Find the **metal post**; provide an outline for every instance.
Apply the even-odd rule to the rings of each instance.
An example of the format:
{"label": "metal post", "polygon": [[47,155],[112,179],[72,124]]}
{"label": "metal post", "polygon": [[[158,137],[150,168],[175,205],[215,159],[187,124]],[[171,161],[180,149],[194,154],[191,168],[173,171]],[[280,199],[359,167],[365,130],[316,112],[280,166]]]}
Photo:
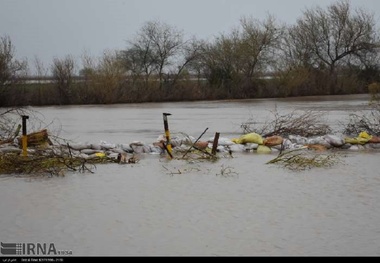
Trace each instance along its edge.
{"label": "metal post", "polygon": [[28,156],[27,155],[27,133],[26,120],[29,119],[29,116],[24,115],[20,116],[22,117],[22,152],[24,157]]}
{"label": "metal post", "polygon": [[171,116],[171,114],[169,113],[163,113],[163,117],[164,125],[166,140],[165,148],[167,151],[171,159],[172,157],[173,159],[172,152],[172,148],[170,140],[170,133],[168,124],[168,120],[167,116]]}

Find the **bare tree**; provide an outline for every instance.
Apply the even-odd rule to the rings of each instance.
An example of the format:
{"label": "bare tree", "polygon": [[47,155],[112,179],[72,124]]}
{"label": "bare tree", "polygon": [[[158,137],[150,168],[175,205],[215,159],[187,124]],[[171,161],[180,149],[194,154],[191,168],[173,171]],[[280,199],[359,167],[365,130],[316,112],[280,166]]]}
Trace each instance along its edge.
{"label": "bare tree", "polygon": [[255,74],[268,71],[273,63],[276,48],[283,34],[283,28],[276,23],[274,16],[269,15],[263,22],[252,18],[243,17],[241,20],[241,25],[242,29],[240,45],[241,59],[241,63],[243,64],[242,70],[247,79],[251,79]]}
{"label": "bare tree", "polygon": [[191,40],[184,42],[178,55],[179,58],[177,59],[176,68],[169,74],[173,76],[172,81],[173,87],[181,77],[182,73],[186,70],[190,72],[195,70],[199,80],[200,70],[198,66],[203,52],[203,48],[205,44],[204,41],[197,40],[196,38],[191,39]]}
{"label": "bare tree", "polygon": [[275,50],[283,31],[281,27],[276,22],[273,16],[269,15],[263,22],[249,17],[243,17],[240,22],[240,27],[232,30],[230,34],[223,34],[216,38],[214,42],[208,45],[205,50],[204,56],[205,74],[211,84],[226,89],[230,95],[233,89],[238,88],[249,96],[252,92],[253,84],[255,80],[261,73],[269,71],[274,60]]}
{"label": "bare tree", "polygon": [[95,73],[93,77],[94,82],[93,85],[100,100],[99,103],[112,103],[119,102],[119,99],[123,96],[122,84],[125,77],[125,70],[121,62],[118,58],[118,54],[116,51],[106,50],[103,55],[99,60]]}
{"label": "bare tree", "polygon": [[40,81],[48,75],[48,68],[45,67],[43,61],[39,58],[36,55],[34,58],[34,64],[36,72],[36,75],[38,78],[39,83],[41,83]]}
{"label": "bare tree", "polygon": [[164,69],[172,64],[171,59],[176,56],[184,43],[183,38],[183,33],[175,28],[165,23],[158,21],[150,21],[145,23],[138,33],[135,39],[129,42],[129,48],[124,52],[126,65],[130,67],[128,68],[135,74],[143,72],[147,79],[155,71],[158,75],[161,87],[162,84]]}
{"label": "bare tree", "polygon": [[326,10],[319,7],[308,9],[303,13],[303,17],[298,20],[295,26],[290,29],[290,35],[292,38],[292,52],[300,56],[314,67],[322,70],[327,69],[331,78],[330,92],[335,94],[335,89],[337,78],[337,67],[342,65],[347,57],[352,56],[362,57],[364,53],[372,51],[376,46],[378,39],[376,35],[374,15],[362,9],[357,9],[353,11],[348,0],[340,0],[328,6]]}
{"label": "bare tree", "polygon": [[59,91],[61,103],[65,104],[69,104],[71,100],[72,95],[72,91],[73,79],[75,68],[75,62],[73,56],[67,55],[64,59],[54,58],[53,60],[53,64],[51,67],[52,74],[56,85]]}
{"label": "bare tree", "polygon": [[15,84],[18,80],[17,78],[21,76],[26,75],[27,67],[27,60],[19,60],[15,59],[15,48],[9,36],[0,37],[0,86]]}
{"label": "bare tree", "polygon": [[131,47],[124,51],[120,51],[120,58],[122,61],[124,66],[132,77],[133,81],[133,85],[141,78],[145,79],[145,84],[147,84],[151,75],[156,71],[157,67],[156,63],[156,59],[153,53],[151,43],[150,41],[145,41],[145,39],[139,39],[138,43],[134,43]]}

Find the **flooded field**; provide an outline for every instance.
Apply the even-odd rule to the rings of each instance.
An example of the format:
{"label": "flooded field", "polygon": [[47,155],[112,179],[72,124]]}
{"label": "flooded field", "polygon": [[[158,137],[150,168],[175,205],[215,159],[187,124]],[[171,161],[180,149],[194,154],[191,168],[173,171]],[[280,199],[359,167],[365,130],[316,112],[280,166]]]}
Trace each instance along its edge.
{"label": "flooded field", "polygon": [[[71,250],[74,256],[197,255],[277,256],[284,255],[324,255],[365,256],[380,255],[380,194],[379,151],[342,152],[342,162],[332,168],[293,172],[265,163],[274,158],[275,154],[263,155],[248,153],[234,154],[234,158],[222,158],[216,162],[171,160],[155,155],[144,155],[138,164],[128,165],[109,164],[97,166],[94,174],[67,173],[65,177],[43,178],[0,176],[0,236],[3,243],[20,243],[27,242],[54,243],[58,250]],[[295,110],[314,110],[326,112],[326,122],[335,129],[339,129],[338,122],[344,122],[349,114],[368,109],[368,96],[344,96],[340,97],[315,97],[291,99],[212,102],[165,103],[100,106],[46,107],[34,108],[45,123],[53,123],[48,127],[63,137],[79,142],[90,142],[129,143],[137,140],[152,144],[163,131],[162,112],[170,112],[169,125],[173,135],[183,132],[196,138],[208,127],[204,138],[210,138],[217,132],[221,132],[221,136],[230,138],[242,135],[240,125],[249,119],[253,119],[264,122],[273,110],[288,112]]]}

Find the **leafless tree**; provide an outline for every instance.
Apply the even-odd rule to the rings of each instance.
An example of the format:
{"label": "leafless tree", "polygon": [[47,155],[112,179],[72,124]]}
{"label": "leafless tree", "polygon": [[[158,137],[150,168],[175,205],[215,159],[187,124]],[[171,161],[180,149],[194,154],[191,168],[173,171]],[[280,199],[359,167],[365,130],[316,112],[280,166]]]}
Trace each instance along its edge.
{"label": "leafless tree", "polygon": [[184,43],[183,38],[183,33],[175,28],[165,23],[158,21],[150,21],[145,23],[138,33],[135,39],[129,42],[129,46],[124,53],[124,60],[128,69],[132,71],[133,74],[137,75],[143,73],[147,80],[152,73],[157,73],[159,78],[160,84],[162,84],[164,70],[172,63],[171,59],[175,57]]}
{"label": "leafless tree", "polygon": [[36,55],[34,58],[34,64],[36,72],[36,76],[38,77],[39,81],[43,78],[45,78],[48,74],[48,70],[44,65],[43,61],[39,58]]}
{"label": "leafless tree", "polygon": [[269,70],[275,59],[275,51],[283,34],[283,29],[276,21],[273,15],[268,15],[268,17],[263,21],[256,20],[251,17],[242,17],[241,22],[242,32],[240,46],[240,52],[241,62],[243,65],[242,69],[246,78],[250,79],[259,72],[265,72]]}
{"label": "leafless tree", "polygon": [[53,64],[51,67],[52,74],[57,88],[58,88],[60,95],[60,99],[61,103],[66,104],[70,103],[71,99],[72,93],[73,78],[75,70],[75,63],[74,58],[70,55],[68,55],[62,59],[58,58],[53,58]]}
{"label": "leafless tree", "polygon": [[266,19],[262,21],[257,20],[250,17],[243,17],[240,22],[240,27],[234,29],[228,34],[222,34],[216,38],[214,42],[208,45],[204,54],[204,58],[205,74],[212,85],[227,88],[229,94],[232,92],[233,87],[246,86],[245,91],[250,92],[251,86],[255,78],[259,77],[261,73],[269,71],[274,59],[275,52],[278,41],[279,41],[283,31],[282,27],[278,25],[273,16],[269,15]]}
{"label": "leafless tree", "polygon": [[197,40],[196,38],[191,39],[191,40],[184,42],[179,52],[177,60],[176,67],[170,74],[172,77],[172,83],[173,87],[181,77],[183,72],[186,71],[191,73],[194,70],[197,75],[199,79],[200,71],[198,65],[204,50],[203,48],[205,44],[204,41]]}
{"label": "leafless tree", "polygon": [[122,84],[125,77],[125,70],[121,62],[118,58],[118,55],[116,51],[106,50],[103,54],[99,61],[95,71],[93,75],[93,79],[94,83],[92,84],[95,89],[99,99],[100,99],[99,103],[113,103],[117,102],[121,97],[123,92],[122,88]]}
{"label": "leafless tree", "polygon": [[354,56],[361,57],[368,52],[372,52],[376,47],[378,42],[378,38],[376,34],[374,15],[362,9],[353,10],[348,0],[340,0],[328,6],[325,10],[320,7],[305,10],[302,17],[298,19],[296,25],[289,28],[289,36],[290,52],[293,56],[297,56],[303,63],[307,63],[313,67],[322,70],[326,69],[332,81],[330,87],[330,92],[335,93],[337,70],[338,66],[342,66],[348,57]]}
{"label": "leafless tree", "polygon": [[15,57],[15,48],[9,36],[0,37],[0,86],[10,85],[15,83],[18,81],[17,77],[26,75],[26,73],[28,66],[26,60],[17,60]]}

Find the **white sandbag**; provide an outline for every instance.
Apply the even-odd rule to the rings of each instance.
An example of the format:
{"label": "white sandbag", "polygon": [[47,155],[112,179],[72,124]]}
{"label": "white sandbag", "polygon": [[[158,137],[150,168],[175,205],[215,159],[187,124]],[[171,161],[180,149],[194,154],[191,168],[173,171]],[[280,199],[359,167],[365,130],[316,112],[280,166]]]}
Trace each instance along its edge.
{"label": "white sandbag", "polygon": [[84,149],[79,152],[89,155],[93,154],[97,152],[98,152],[98,150],[90,149]]}
{"label": "white sandbag", "polygon": [[178,147],[182,145],[183,143],[182,139],[180,138],[174,138],[170,140],[170,142],[173,148],[174,147]]}
{"label": "white sandbag", "polygon": [[340,148],[345,150],[350,148],[352,145],[350,144],[346,144],[348,143],[345,144],[342,146]]}
{"label": "white sandbag", "polygon": [[117,153],[120,154],[118,153],[122,154],[127,153],[122,149],[117,147],[117,148],[110,149],[109,152],[112,153]]}
{"label": "white sandbag", "polygon": [[367,144],[370,148],[375,149],[380,149],[380,143],[369,143]]}
{"label": "white sandbag", "polygon": [[120,144],[118,147],[120,148],[124,151],[128,153],[132,153],[133,151],[132,147],[128,144]]}
{"label": "white sandbag", "polygon": [[378,143],[368,143],[362,146],[364,147],[364,148],[369,150],[380,149],[380,145],[379,147]]}
{"label": "white sandbag", "polygon": [[90,155],[84,153],[80,153],[77,155],[75,156],[81,158],[85,159],[89,159],[90,157]]}
{"label": "white sandbag", "polygon": [[271,152],[273,153],[277,153],[281,151],[280,150],[273,147],[269,147],[271,148]]}
{"label": "white sandbag", "polygon": [[241,152],[245,151],[245,146],[241,144],[236,144],[228,146],[228,149],[233,152]]}
{"label": "white sandbag", "polygon": [[100,145],[101,144],[93,144],[89,145],[92,146],[90,148],[94,150],[101,150],[102,149]]}
{"label": "white sandbag", "polygon": [[334,135],[327,135],[322,138],[327,141],[330,144],[335,147],[340,147],[344,145],[345,144],[345,140],[342,138],[338,136]]}
{"label": "white sandbag", "polygon": [[161,147],[155,146],[150,146],[150,152],[151,150],[150,154],[160,154],[164,153],[164,151]]}
{"label": "white sandbag", "polygon": [[196,140],[194,137],[190,136],[184,136],[182,139],[182,144],[188,145],[192,145]]}
{"label": "white sandbag", "polygon": [[[284,139],[283,142],[283,149],[285,150],[289,149],[293,149],[294,148],[293,146],[293,142],[292,144],[291,140],[287,139]],[[277,147],[279,147],[278,145]]]}
{"label": "white sandbag", "polygon": [[351,151],[360,151],[365,150],[364,146],[360,145],[353,145],[348,149]]}
{"label": "white sandbag", "polygon": [[229,148],[228,150],[227,146],[221,146],[223,145],[217,147],[217,152],[224,153],[225,153],[229,152]]}
{"label": "white sandbag", "polygon": [[323,137],[325,136],[320,136],[318,137],[317,137],[309,139],[308,140],[307,144],[310,145],[321,145],[327,148],[328,149],[332,147],[332,145]]}
{"label": "white sandbag", "polygon": [[108,143],[104,141],[101,141],[100,144],[101,148],[105,150],[109,150],[116,147],[116,145],[111,143]]}
{"label": "white sandbag", "polygon": [[111,159],[115,159],[116,160],[117,159],[119,154],[115,152],[113,152],[107,155],[107,157]]}
{"label": "white sandbag", "polygon": [[151,151],[150,146],[148,145],[141,145],[143,146],[137,145],[131,145],[132,148],[134,153],[140,154],[145,153],[150,153]]}
{"label": "white sandbag", "polygon": [[248,151],[253,150],[257,150],[257,149],[259,146],[259,144],[253,143],[247,143],[244,148],[246,148],[244,149]]}
{"label": "white sandbag", "polygon": [[290,139],[292,143],[295,143],[299,145],[303,145],[308,144],[308,139],[305,137],[304,137],[297,135],[289,135],[289,141]]}
{"label": "white sandbag", "polygon": [[91,145],[90,144],[86,144],[80,143],[82,144],[69,144],[69,147],[74,150],[80,151],[86,149],[91,148]]}
{"label": "white sandbag", "polygon": [[[227,146],[235,144],[231,139],[223,137],[220,137],[218,141],[218,145]],[[207,141],[212,144],[213,144],[214,140],[214,137],[212,137]]]}

